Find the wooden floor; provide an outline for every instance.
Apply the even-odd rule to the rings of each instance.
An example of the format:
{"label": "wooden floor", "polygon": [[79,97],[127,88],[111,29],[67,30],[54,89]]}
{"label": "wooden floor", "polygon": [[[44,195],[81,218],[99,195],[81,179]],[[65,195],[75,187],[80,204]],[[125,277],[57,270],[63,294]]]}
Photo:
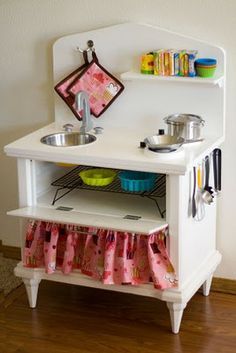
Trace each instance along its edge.
{"label": "wooden floor", "polygon": [[87,352],[106,353],[110,352],[129,353],[181,353],[236,353],[236,296],[218,293],[211,293],[210,297],[203,297],[199,292],[190,302],[184,312],[180,335],[175,335],[170,332],[169,317],[165,303],[154,299],[118,293],[49,282],[41,282],[40,286],[37,309],[30,309],[27,302],[24,287],[18,288],[0,307],[0,353],[78,353]]}

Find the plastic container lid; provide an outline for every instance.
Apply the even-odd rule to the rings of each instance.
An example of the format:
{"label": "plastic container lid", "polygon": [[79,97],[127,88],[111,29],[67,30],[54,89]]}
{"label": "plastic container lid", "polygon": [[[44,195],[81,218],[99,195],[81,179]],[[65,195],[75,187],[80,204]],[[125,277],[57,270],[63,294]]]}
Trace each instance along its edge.
{"label": "plastic container lid", "polygon": [[213,58],[200,58],[196,60],[195,59],[195,64],[199,64],[203,66],[205,65],[207,66],[211,65],[215,65],[217,64],[217,60]]}

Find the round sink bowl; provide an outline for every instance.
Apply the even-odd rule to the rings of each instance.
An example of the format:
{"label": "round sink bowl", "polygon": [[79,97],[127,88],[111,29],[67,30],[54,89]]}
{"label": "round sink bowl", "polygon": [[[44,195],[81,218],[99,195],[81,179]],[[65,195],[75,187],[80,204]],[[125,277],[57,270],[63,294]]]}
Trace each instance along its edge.
{"label": "round sink bowl", "polygon": [[88,134],[82,134],[78,132],[59,132],[61,133],[56,133],[48,135],[42,137],[40,141],[44,144],[51,146],[62,147],[78,146],[88,144],[93,142],[97,139],[94,135]]}

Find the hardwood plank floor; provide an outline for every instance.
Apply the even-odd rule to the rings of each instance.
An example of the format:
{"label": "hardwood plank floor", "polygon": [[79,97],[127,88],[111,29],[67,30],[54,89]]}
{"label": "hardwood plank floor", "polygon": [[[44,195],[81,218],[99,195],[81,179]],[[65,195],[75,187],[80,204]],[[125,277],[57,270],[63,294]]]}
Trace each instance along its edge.
{"label": "hardwood plank floor", "polygon": [[184,313],[180,335],[175,335],[170,332],[169,315],[165,303],[155,299],[87,288],[43,281],[39,287],[38,305],[36,309],[29,309],[25,292],[23,285],[12,293],[0,308],[0,353],[89,353],[93,352],[100,353],[183,353],[236,353],[236,296],[219,293],[213,293],[207,298],[198,293],[194,297],[189,303]]}

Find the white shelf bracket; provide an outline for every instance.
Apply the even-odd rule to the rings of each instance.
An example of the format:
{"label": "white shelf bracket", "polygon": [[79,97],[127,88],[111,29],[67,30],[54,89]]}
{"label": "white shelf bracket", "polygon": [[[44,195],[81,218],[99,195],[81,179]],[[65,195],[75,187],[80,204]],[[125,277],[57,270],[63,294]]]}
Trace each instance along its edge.
{"label": "white shelf bracket", "polygon": [[224,77],[221,77],[221,79],[219,79],[217,83],[219,87],[219,88],[223,88],[224,86]]}

